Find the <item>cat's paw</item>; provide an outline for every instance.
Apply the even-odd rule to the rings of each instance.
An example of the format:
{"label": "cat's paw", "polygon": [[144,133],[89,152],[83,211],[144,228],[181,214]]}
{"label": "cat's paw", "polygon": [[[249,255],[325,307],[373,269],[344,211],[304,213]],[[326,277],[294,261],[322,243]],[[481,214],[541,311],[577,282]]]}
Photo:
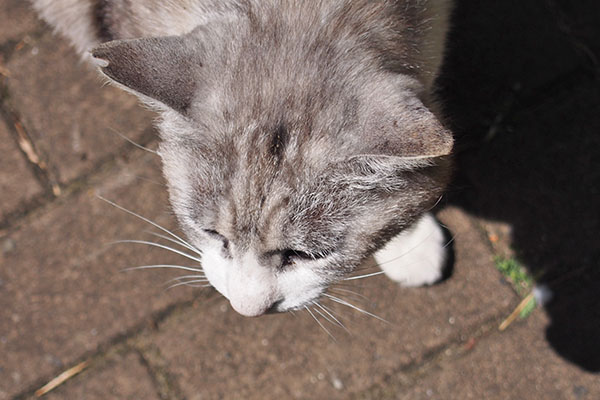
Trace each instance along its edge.
{"label": "cat's paw", "polygon": [[392,239],[384,248],[375,253],[375,259],[380,267],[388,277],[404,286],[412,287],[432,284],[442,279],[447,257],[447,253],[445,236],[441,227],[431,214],[426,214],[411,227]]}

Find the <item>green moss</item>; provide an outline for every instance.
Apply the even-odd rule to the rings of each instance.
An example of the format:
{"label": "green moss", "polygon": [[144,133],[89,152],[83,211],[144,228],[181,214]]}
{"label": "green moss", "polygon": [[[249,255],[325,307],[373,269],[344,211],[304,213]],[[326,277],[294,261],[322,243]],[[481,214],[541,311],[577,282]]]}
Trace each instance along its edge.
{"label": "green moss", "polygon": [[514,258],[510,258],[496,257],[495,262],[496,267],[515,287],[518,292],[522,294],[524,291],[529,292],[533,285],[533,280],[524,267]]}
{"label": "green moss", "polygon": [[[523,297],[524,297],[532,291],[534,282],[532,277],[520,262],[514,258],[507,258],[498,256],[494,259],[496,267],[506,278],[513,286],[517,293]],[[526,317],[536,308],[536,300],[532,297],[530,300],[519,314],[522,319]]]}

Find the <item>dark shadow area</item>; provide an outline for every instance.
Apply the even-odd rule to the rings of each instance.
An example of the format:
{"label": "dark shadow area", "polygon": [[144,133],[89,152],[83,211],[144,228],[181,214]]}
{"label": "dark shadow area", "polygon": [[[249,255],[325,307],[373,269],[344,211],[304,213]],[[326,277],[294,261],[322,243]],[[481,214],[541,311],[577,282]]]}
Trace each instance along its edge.
{"label": "dark shadow area", "polygon": [[449,229],[442,224],[439,224],[442,228],[444,236],[444,243],[446,243],[447,255],[444,266],[442,271],[442,275],[441,279],[437,282],[435,284],[441,283],[451,278],[454,272],[455,257],[454,240],[452,233]]}
{"label": "dark shadow area", "polygon": [[547,339],[559,355],[588,371],[600,371],[600,208],[600,12],[600,2],[596,0],[569,2],[550,0],[475,2],[464,0],[458,2],[453,21],[450,49],[441,79],[441,97],[457,138],[457,173],[449,194],[449,201],[482,218],[509,223],[513,228],[512,244],[520,261],[524,263],[538,282],[548,284],[554,293],[553,299],[545,308],[552,322],[547,330]]}

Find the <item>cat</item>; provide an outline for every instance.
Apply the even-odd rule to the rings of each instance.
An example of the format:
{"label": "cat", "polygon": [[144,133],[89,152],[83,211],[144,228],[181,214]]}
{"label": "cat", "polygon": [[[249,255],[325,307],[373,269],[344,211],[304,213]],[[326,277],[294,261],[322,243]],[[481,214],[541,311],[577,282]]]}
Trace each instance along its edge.
{"label": "cat", "polygon": [[439,199],[451,175],[452,133],[442,124],[431,92],[441,63],[451,3],[445,0],[31,0],[36,11],[62,34],[112,82],[135,95],[159,113],[159,149],[172,207],[191,245],[202,253],[202,267],[210,284],[230,301],[232,307],[245,317],[300,309],[315,302],[333,283],[350,274],[372,254],[388,277],[406,286],[430,285],[440,279],[446,258],[443,231],[429,211]]}

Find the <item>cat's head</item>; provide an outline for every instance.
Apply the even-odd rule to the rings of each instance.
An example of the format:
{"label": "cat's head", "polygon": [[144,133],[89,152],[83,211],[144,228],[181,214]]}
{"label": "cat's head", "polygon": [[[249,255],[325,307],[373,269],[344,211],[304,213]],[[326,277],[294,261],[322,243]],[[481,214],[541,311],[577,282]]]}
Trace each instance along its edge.
{"label": "cat's head", "polygon": [[353,49],[310,46],[318,37],[303,43],[282,43],[265,46],[264,38],[230,37],[226,30],[201,28],[186,36],[113,41],[94,50],[94,56],[103,60],[103,73],[160,111],[161,155],[173,208],[191,243],[202,251],[202,265],[209,281],[242,314],[255,317],[270,310],[283,311],[301,308],[318,298],[329,285],[357,267],[363,260],[408,226],[437,201],[447,180],[452,137],[420,100],[422,88],[413,78],[381,69],[375,61],[360,57]]}

